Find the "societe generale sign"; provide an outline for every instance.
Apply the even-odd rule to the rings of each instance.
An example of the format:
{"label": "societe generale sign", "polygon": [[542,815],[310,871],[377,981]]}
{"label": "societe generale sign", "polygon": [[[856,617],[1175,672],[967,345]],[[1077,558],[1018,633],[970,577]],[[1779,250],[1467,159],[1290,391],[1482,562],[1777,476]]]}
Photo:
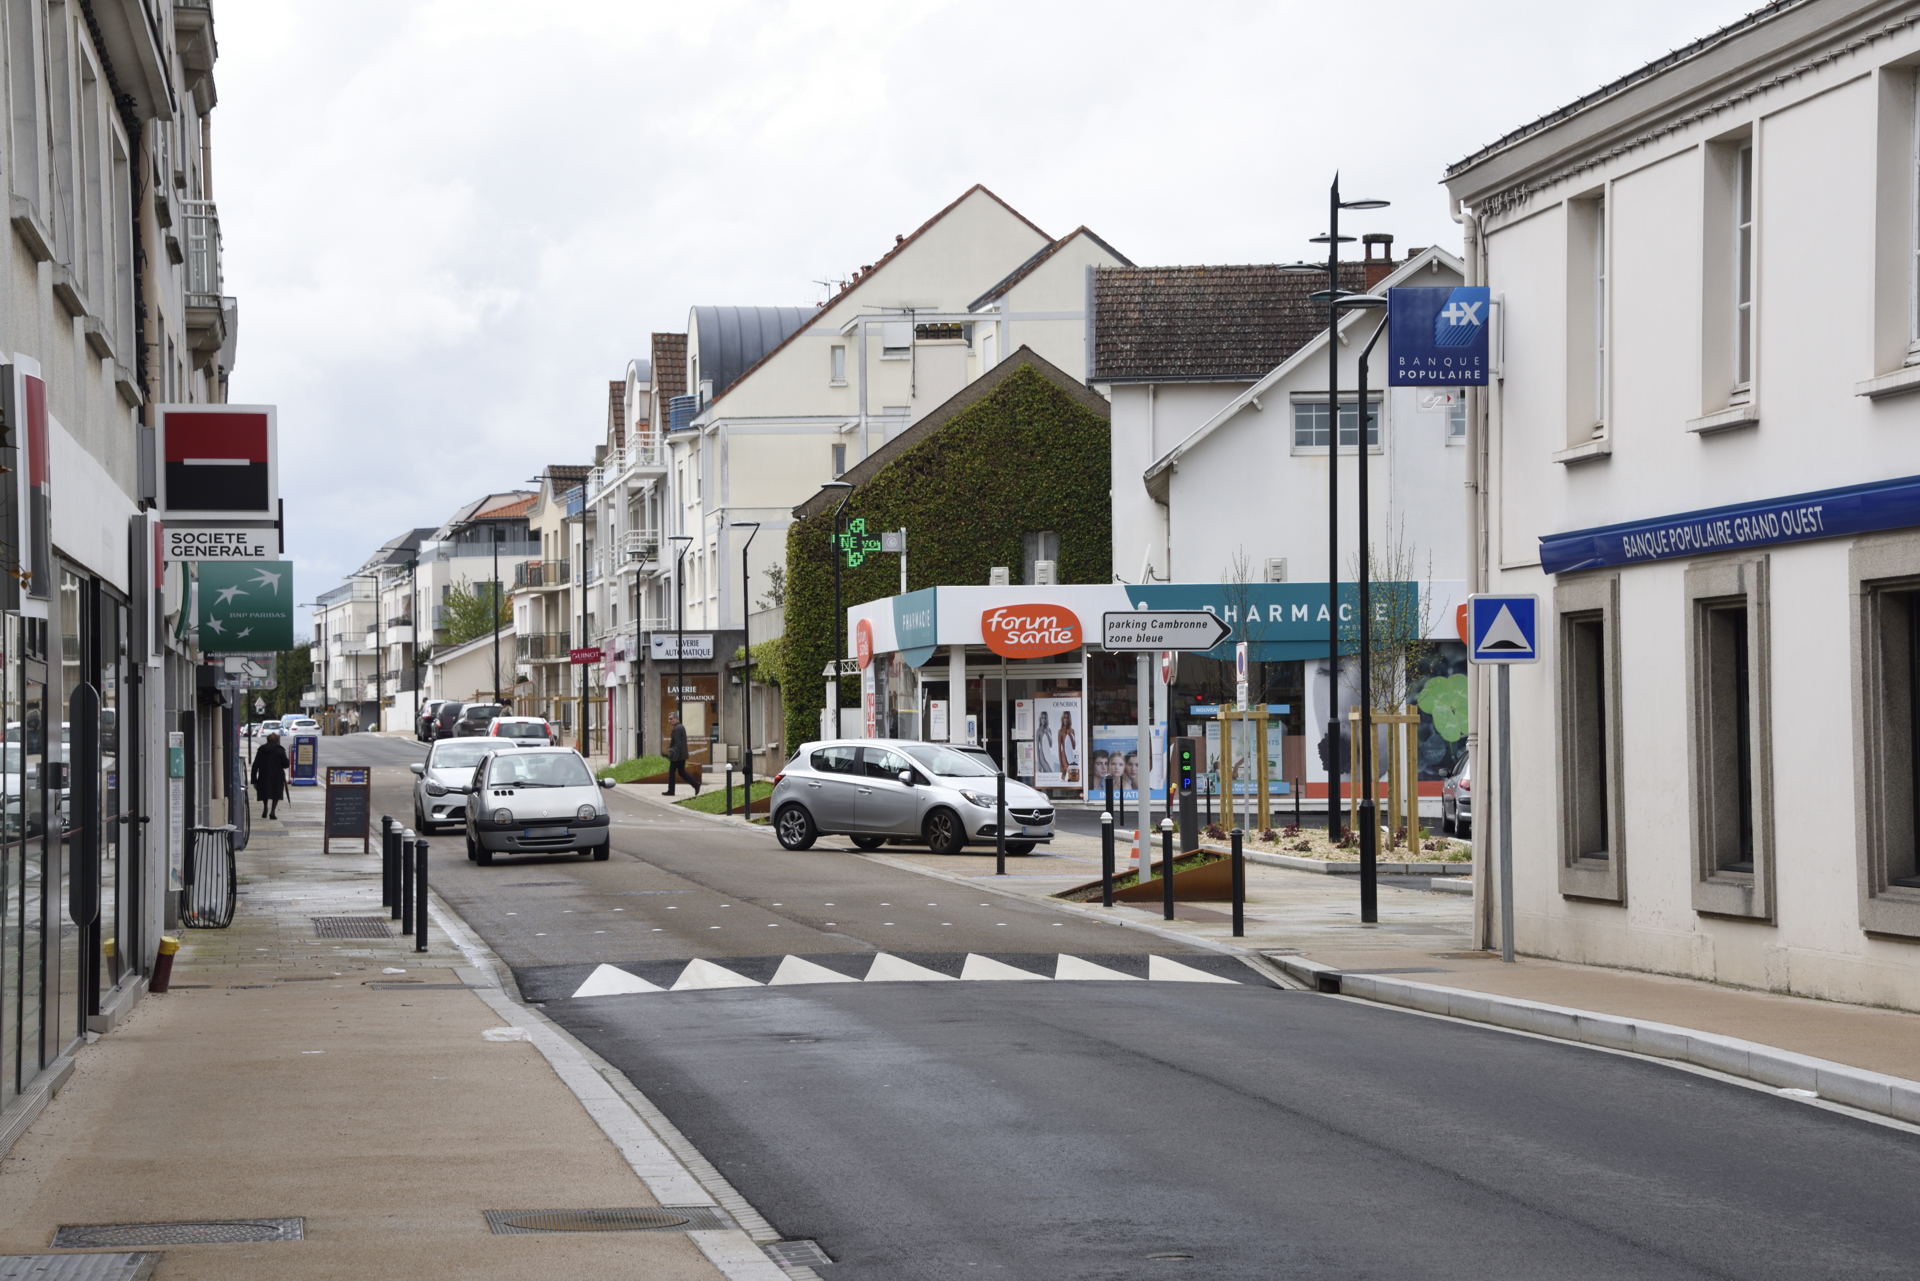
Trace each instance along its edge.
{"label": "societe generale sign", "polygon": [[1029,603],[995,608],[982,612],[981,629],[984,642],[991,652],[1006,658],[1035,658],[1067,652],[1081,645],[1083,639],[1080,621],[1074,611],[1063,606]]}

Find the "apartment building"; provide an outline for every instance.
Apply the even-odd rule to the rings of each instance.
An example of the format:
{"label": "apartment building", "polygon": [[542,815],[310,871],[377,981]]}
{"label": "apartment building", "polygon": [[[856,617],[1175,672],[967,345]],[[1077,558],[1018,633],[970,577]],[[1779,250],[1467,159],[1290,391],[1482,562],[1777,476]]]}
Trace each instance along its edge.
{"label": "apartment building", "polygon": [[[1515,945],[1524,952],[1849,1001],[1920,1009],[1920,868],[1916,864],[1920,705],[1920,394],[1920,15],[1913,5],[1850,0],[1772,3],[1459,161],[1446,174],[1464,214],[1469,282],[1487,284],[1506,318],[1492,383],[1471,408],[1476,573],[1484,590],[1539,596],[1540,662],[1511,672]],[[1485,682],[1479,682],[1475,722],[1491,722]],[[1481,904],[1483,929],[1498,917],[1491,898]]]}
{"label": "apartment building", "polygon": [[514,699],[517,714],[542,716],[570,734],[576,722],[578,682],[568,659],[580,626],[573,583],[573,565],[570,550],[573,528],[568,505],[577,500],[591,467],[555,464],[545,467],[526,514],[529,540],[538,553],[515,564],[508,592],[513,612],[515,639]]}

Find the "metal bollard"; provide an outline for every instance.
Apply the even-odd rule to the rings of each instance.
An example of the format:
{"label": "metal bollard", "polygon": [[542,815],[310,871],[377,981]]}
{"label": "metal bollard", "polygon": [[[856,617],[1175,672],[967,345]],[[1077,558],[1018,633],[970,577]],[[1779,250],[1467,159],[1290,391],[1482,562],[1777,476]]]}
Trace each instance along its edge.
{"label": "metal bollard", "polygon": [[382,879],[382,907],[390,907],[393,901],[391,867],[392,837],[394,822],[390,815],[381,815]]}
{"label": "metal bollard", "polygon": [[412,829],[405,829],[401,838],[400,883],[400,917],[403,934],[409,932],[412,922],[414,861],[416,846],[416,835]]}
{"label": "metal bollard", "polygon": [[415,852],[417,923],[417,937],[415,950],[418,954],[428,951],[428,840],[417,840]]}
{"label": "metal bollard", "polygon": [[727,817],[731,817],[733,810],[734,768],[732,761],[726,764],[726,808],[725,813]]}
{"label": "metal bollard", "polygon": [[1006,821],[1005,784],[1005,774],[1003,769],[997,773],[997,808],[996,829],[997,875],[1005,876],[1006,843],[1005,834]]}
{"label": "metal bollard", "polygon": [[1162,820],[1161,829],[1163,840],[1163,851],[1162,872],[1164,920],[1175,920],[1173,879],[1174,849],[1173,839],[1174,833],[1174,823],[1170,817]]}
{"label": "metal bollard", "polygon": [[1103,906],[1111,908],[1114,902],[1115,850],[1114,839],[1114,817],[1110,810],[1100,815],[1101,828],[1103,881]]}
{"label": "metal bollard", "polygon": [[400,885],[402,829],[397,825],[386,836],[387,847],[384,858],[384,867],[388,888],[388,903],[393,921],[402,921]]}
{"label": "metal bollard", "polygon": [[1294,820],[1293,824],[1296,829],[1300,828],[1301,820],[1300,802],[1301,792],[1300,780],[1297,776],[1293,781],[1292,790],[1294,805]]}
{"label": "metal bollard", "polygon": [[1242,845],[1242,829],[1237,826],[1231,832],[1232,920],[1232,937],[1244,937],[1245,869]]}

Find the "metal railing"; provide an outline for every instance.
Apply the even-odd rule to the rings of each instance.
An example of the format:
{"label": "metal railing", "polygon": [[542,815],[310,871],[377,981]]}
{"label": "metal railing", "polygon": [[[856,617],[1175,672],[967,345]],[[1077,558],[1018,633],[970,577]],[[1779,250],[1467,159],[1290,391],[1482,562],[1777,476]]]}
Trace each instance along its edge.
{"label": "metal railing", "polygon": [[519,589],[566,585],[571,567],[568,561],[545,562],[538,560],[527,560],[514,566],[513,588]]}
{"label": "metal railing", "polygon": [[640,529],[630,529],[620,534],[620,548],[625,558],[631,560],[654,560],[658,558],[660,539],[656,531]]}
{"label": "metal railing", "polygon": [[534,661],[570,657],[569,633],[563,632],[521,634],[515,638],[515,659]]}
{"label": "metal railing", "polygon": [[181,200],[186,246],[186,306],[219,310],[223,291],[222,257],[219,219],[215,202],[208,200]]}

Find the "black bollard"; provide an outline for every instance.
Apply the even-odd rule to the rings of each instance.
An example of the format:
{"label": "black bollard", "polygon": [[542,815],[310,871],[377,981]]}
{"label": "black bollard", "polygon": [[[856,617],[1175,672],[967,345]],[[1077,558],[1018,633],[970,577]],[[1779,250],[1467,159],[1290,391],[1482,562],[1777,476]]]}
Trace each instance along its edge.
{"label": "black bollard", "polygon": [[1003,768],[997,775],[997,810],[996,833],[997,875],[1005,877],[1006,842],[1005,838],[1006,816],[1005,791],[1005,776]]}
{"label": "black bollard", "polygon": [[410,932],[412,923],[414,859],[416,844],[416,834],[410,829],[405,829],[401,839],[399,918],[402,922],[402,934]]}
{"label": "black bollard", "polygon": [[394,823],[390,815],[382,815],[381,820],[382,852],[382,907],[389,907],[393,904],[392,855],[392,842]]}
{"label": "black bollard", "polygon": [[428,951],[428,841],[421,839],[416,842],[415,865],[416,873],[417,937],[415,950],[419,954]]}
{"label": "black bollard", "polygon": [[403,920],[401,905],[401,858],[402,828],[395,826],[386,836],[387,846],[384,859],[388,893],[387,899],[393,921]]}
{"label": "black bollard", "polygon": [[1245,869],[1242,845],[1242,829],[1237,826],[1231,832],[1232,922],[1232,937],[1244,937]]}
{"label": "black bollard", "polygon": [[[1116,797],[1114,777],[1110,774],[1105,781],[1105,812],[1110,816],[1116,813],[1115,801]],[[1119,821],[1124,822],[1124,796],[1122,791],[1121,797],[1122,807],[1119,813]]]}
{"label": "black bollard", "polygon": [[1163,853],[1162,868],[1164,920],[1175,920],[1173,877],[1174,873],[1174,824],[1171,818],[1164,818],[1161,825],[1163,840]]}
{"label": "black bollard", "polygon": [[1207,826],[1211,827],[1213,823],[1212,790],[1212,781],[1211,776],[1206,776],[1206,782],[1203,789],[1205,795],[1206,813],[1205,821]]}
{"label": "black bollard", "polygon": [[1110,810],[1102,813],[1100,820],[1101,824],[1103,883],[1103,906],[1111,908],[1114,903],[1115,849],[1114,815]]}
{"label": "black bollard", "polygon": [[1293,824],[1296,829],[1300,828],[1301,820],[1300,802],[1301,790],[1300,780],[1296,777],[1293,781],[1292,789],[1294,805],[1294,820]]}
{"label": "black bollard", "polygon": [[733,796],[734,784],[733,780],[734,768],[732,763],[728,762],[726,766],[726,804],[725,815],[730,818],[733,810]]}

